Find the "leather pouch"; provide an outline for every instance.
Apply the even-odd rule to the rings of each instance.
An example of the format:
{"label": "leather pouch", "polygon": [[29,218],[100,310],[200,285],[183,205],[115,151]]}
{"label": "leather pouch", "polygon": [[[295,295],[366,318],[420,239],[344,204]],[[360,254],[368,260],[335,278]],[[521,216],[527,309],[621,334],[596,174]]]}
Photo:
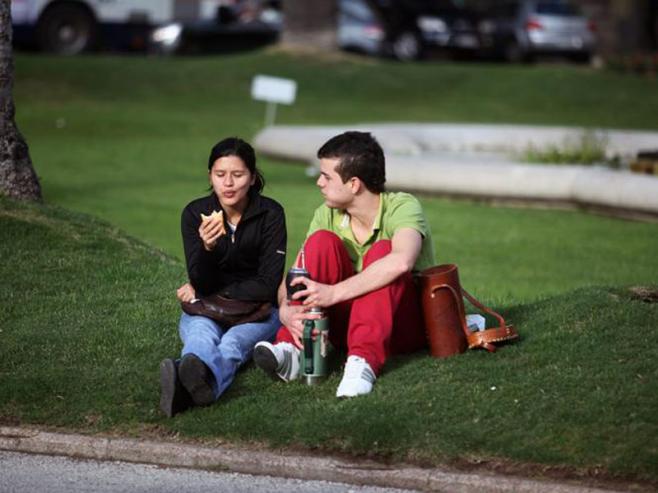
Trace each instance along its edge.
{"label": "leather pouch", "polygon": [[[518,338],[518,334],[512,325],[508,325],[501,315],[486,307],[462,288],[459,279],[457,266],[453,264],[444,264],[427,269],[420,274],[420,280],[421,300],[431,355],[435,357],[446,357],[464,352],[467,348],[471,349],[481,347],[493,353],[496,349],[496,343]],[[463,298],[465,297],[478,309],[495,317],[499,326],[481,331],[472,331],[467,328]]]}
{"label": "leather pouch", "polygon": [[190,315],[198,315],[207,317],[217,322],[224,328],[229,328],[233,326],[247,323],[263,321],[269,317],[272,308],[272,304],[268,302],[250,301],[245,301],[226,298],[217,294],[196,299],[191,302],[181,302],[181,307],[184,312]]}

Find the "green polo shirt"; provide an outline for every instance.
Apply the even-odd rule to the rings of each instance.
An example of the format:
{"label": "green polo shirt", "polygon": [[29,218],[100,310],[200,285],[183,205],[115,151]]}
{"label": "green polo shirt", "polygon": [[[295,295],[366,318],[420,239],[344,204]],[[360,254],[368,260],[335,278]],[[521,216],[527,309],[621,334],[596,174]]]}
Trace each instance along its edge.
{"label": "green polo shirt", "polygon": [[362,270],[364,255],[375,242],[385,239],[391,239],[397,230],[408,227],[417,230],[423,238],[421,251],[414,266],[414,272],[418,272],[435,265],[435,254],[429,226],[419,202],[413,195],[401,192],[385,192],[380,195],[379,209],[370,236],[363,244],[359,244],[354,237],[350,224],[350,215],[343,210],[330,208],[323,204],[315,212],[306,237],[319,230],[330,230],[342,239],[357,273]]}

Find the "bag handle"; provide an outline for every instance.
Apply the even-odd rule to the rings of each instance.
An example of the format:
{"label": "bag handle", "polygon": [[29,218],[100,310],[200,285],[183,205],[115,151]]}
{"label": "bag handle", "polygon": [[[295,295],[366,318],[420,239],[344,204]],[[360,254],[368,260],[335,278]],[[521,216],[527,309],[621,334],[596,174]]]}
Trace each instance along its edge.
{"label": "bag handle", "polygon": [[481,331],[468,331],[466,334],[469,348],[482,347],[486,349],[490,352],[495,352],[496,350],[494,343],[518,337],[518,334],[512,325],[507,325],[502,315],[485,306],[469,293],[465,289],[461,288],[462,294],[475,306],[479,309],[495,317],[499,321],[499,326]]}
{"label": "bag handle", "polygon": [[[494,343],[512,338],[518,337],[518,335],[513,327],[507,325],[502,315],[485,306],[469,293],[465,289],[461,288],[461,294],[467,298],[473,305],[482,311],[494,316],[499,322],[500,326],[482,331],[470,331],[466,325],[465,318],[460,317],[462,328],[467,340],[469,349],[477,347],[481,347],[490,352],[495,352],[496,350]],[[448,288],[458,306],[459,306],[459,296],[454,288],[448,284],[442,284],[431,287],[430,296],[434,299],[437,291],[444,288]]]}
{"label": "bag handle", "polygon": [[[446,288],[449,290],[453,297],[458,308],[460,304],[459,301],[459,296],[456,291],[451,285],[447,284],[441,284],[439,285],[433,286],[430,292],[430,297],[435,298],[437,291],[441,289]],[[468,337],[470,331],[466,325],[465,318],[460,317],[460,320],[464,334]]]}

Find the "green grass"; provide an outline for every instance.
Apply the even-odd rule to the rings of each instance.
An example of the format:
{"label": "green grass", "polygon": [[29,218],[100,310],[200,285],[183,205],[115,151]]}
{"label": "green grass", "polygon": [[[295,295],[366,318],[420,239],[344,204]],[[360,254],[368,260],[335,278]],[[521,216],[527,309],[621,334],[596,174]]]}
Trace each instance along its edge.
{"label": "green grass", "polygon": [[[191,199],[205,190],[205,162],[211,146],[223,136],[238,134],[250,140],[263,123],[265,104],[249,99],[252,76],[261,73],[293,78],[299,82],[298,99],[293,106],[279,106],[277,122],[292,124],[342,124],[390,121],[520,123],[658,129],[658,94],[655,81],[573,66],[522,66],[440,63],[404,64],[360,58],[326,58],[258,52],[245,55],[189,58],[95,57],[57,58],[29,55],[17,56],[15,94],[18,122],[29,143],[35,166],[41,178],[47,201],[99,216],[181,258],[182,252],[177,233],[180,209]],[[309,183],[300,176],[293,183],[274,186],[268,191],[288,205],[288,213],[308,217],[310,209],[295,210],[294,184]],[[275,161],[264,160],[268,178],[277,174]],[[316,202],[299,204],[312,207]]]}
{"label": "green grass", "polygon": [[[631,300],[626,285],[655,285],[658,278],[658,225],[624,221],[569,211],[500,208],[428,197],[421,198],[432,228],[439,263],[457,262],[464,287],[511,319],[520,330],[522,340],[495,355],[475,351],[450,360],[434,360],[423,354],[391,360],[372,395],[350,401],[337,401],[333,396],[340,374],[318,388],[274,384],[252,368],[245,369],[219,404],[166,420],[157,413],[159,359],[179,353],[175,288],[185,280],[179,229],[179,212],[188,201],[206,192],[205,163],[211,144],[232,133],[250,138],[262,124],[264,105],[249,100],[249,82],[257,72],[295,78],[300,84],[297,104],[279,108],[280,123],[339,124],[373,121],[444,121],[526,123],[657,129],[658,95],[654,81],[566,66],[511,67],[481,64],[399,64],[361,59],[315,58],[260,52],[247,55],[174,59],[103,57],[54,58],[18,55],[15,94],[18,124],[27,138],[48,206],[27,206],[0,199],[0,422],[42,424],[92,431],[176,434],[184,438],[223,439],[437,464],[448,461],[486,462],[496,460],[583,469],[588,472],[658,481],[655,383],[658,370],[655,345],[658,305]],[[264,159],[260,161],[268,182],[266,192],[286,206],[290,252],[297,248],[320,197],[300,166]]]}
{"label": "green grass", "polygon": [[[178,309],[172,289],[185,275],[180,262],[91,217],[51,206],[22,205],[0,198],[0,265],[2,310],[0,314],[0,423],[44,424],[89,432],[110,431],[131,435],[156,434],[192,439],[215,439],[371,457],[383,460],[406,460],[427,465],[458,461],[537,464],[535,472],[555,467],[580,474],[658,481],[655,412],[657,405],[658,350],[652,342],[658,322],[658,305],[633,299],[627,288],[586,287],[531,303],[497,305],[518,326],[522,339],[492,355],[478,350],[445,360],[432,359],[425,353],[392,359],[371,395],[341,402],[333,396],[341,374],[336,370],[327,382],[317,387],[273,382],[251,365],[241,372],[232,387],[216,405],[187,412],[171,420],[158,415],[158,360],[180,350],[175,328]],[[513,260],[496,269],[514,283]],[[494,259],[484,254],[472,267],[476,271]],[[656,271],[653,258],[644,261],[644,269]],[[470,285],[474,274],[462,275]],[[449,204],[436,204],[451,213]],[[591,217],[591,223],[608,221]]]}

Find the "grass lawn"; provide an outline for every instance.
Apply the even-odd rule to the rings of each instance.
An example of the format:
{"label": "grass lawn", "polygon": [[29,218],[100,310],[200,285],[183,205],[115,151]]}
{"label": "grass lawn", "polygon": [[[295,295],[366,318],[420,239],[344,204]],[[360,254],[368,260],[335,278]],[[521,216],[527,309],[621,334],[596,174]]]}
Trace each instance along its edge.
{"label": "grass lawn", "polygon": [[[651,340],[658,322],[658,303],[644,303],[623,287],[586,287],[531,303],[498,305],[499,309],[518,326],[522,339],[492,355],[479,350],[442,361],[423,353],[392,359],[372,394],[352,400],[338,400],[333,396],[341,374],[337,369],[326,383],[317,387],[273,382],[251,365],[239,374],[234,384],[217,404],[167,419],[158,412],[158,360],[178,352],[180,345],[175,328],[178,308],[170,289],[181,279],[181,263],[95,219],[51,206],[26,206],[0,199],[0,265],[2,310],[0,314],[0,424],[36,423],[90,432],[107,431],[135,436],[154,435],[206,440],[223,440],[419,463],[502,464],[513,472],[521,462],[537,474],[559,469],[562,473],[658,482],[655,409],[658,405],[655,383],[658,372],[658,350]],[[655,269],[653,257],[642,262],[646,270]]]}
{"label": "grass lawn", "polygon": [[[17,122],[27,138],[48,206],[23,206],[0,200],[0,341],[0,422],[42,424],[93,431],[175,434],[183,438],[218,439],[408,460],[426,464],[449,462],[523,462],[610,476],[658,481],[657,350],[650,342],[658,330],[658,304],[634,300],[628,286],[656,286],[658,275],[658,225],[623,221],[576,212],[505,208],[427,197],[421,198],[434,234],[439,263],[458,262],[464,287],[502,312],[518,326],[522,340],[492,355],[480,351],[437,361],[422,354],[392,360],[371,396],[339,402],[333,396],[340,374],[317,388],[273,383],[251,367],[244,370],[219,404],[167,420],[158,415],[158,361],[181,350],[175,326],[179,310],[173,292],[184,279],[178,218],[185,203],[205,192],[205,160],[213,142],[232,133],[251,138],[263,120],[264,106],[249,100],[249,82],[257,72],[295,78],[300,84],[297,104],[279,109],[280,123],[339,124],[372,121],[443,121],[557,124],[658,129],[658,92],[654,81],[576,67],[430,63],[408,65],[361,59],[327,59],[262,52],[239,56],[160,59],[129,57],[81,57],[66,59],[20,55],[16,61]],[[319,196],[300,166],[262,159],[268,193],[286,206],[290,251],[299,245]]]}
{"label": "grass lawn", "polygon": [[[187,58],[95,57],[57,58],[29,55],[17,56],[15,94],[18,124],[30,143],[33,160],[41,178],[47,201],[99,216],[182,259],[178,228],[180,210],[191,199],[204,191],[206,159],[211,146],[222,137],[236,134],[250,139],[263,123],[265,104],[249,99],[251,78],[260,73],[293,78],[299,82],[298,98],[294,106],[279,106],[277,122],[293,124],[341,124],[388,121],[526,123],[658,129],[658,92],[655,81],[576,66],[510,66],[502,64],[440,63],[405,64],[361,58],[325,58],[258,52],[246,55]],[[300,203],[296,186],[310,183],[301,175],[279,180],[278,163],[262,160],[274,186],[267,191],[283,202],[292,218],[294,245],[301,237],[295,233],[306,224],[317,201]]]}

